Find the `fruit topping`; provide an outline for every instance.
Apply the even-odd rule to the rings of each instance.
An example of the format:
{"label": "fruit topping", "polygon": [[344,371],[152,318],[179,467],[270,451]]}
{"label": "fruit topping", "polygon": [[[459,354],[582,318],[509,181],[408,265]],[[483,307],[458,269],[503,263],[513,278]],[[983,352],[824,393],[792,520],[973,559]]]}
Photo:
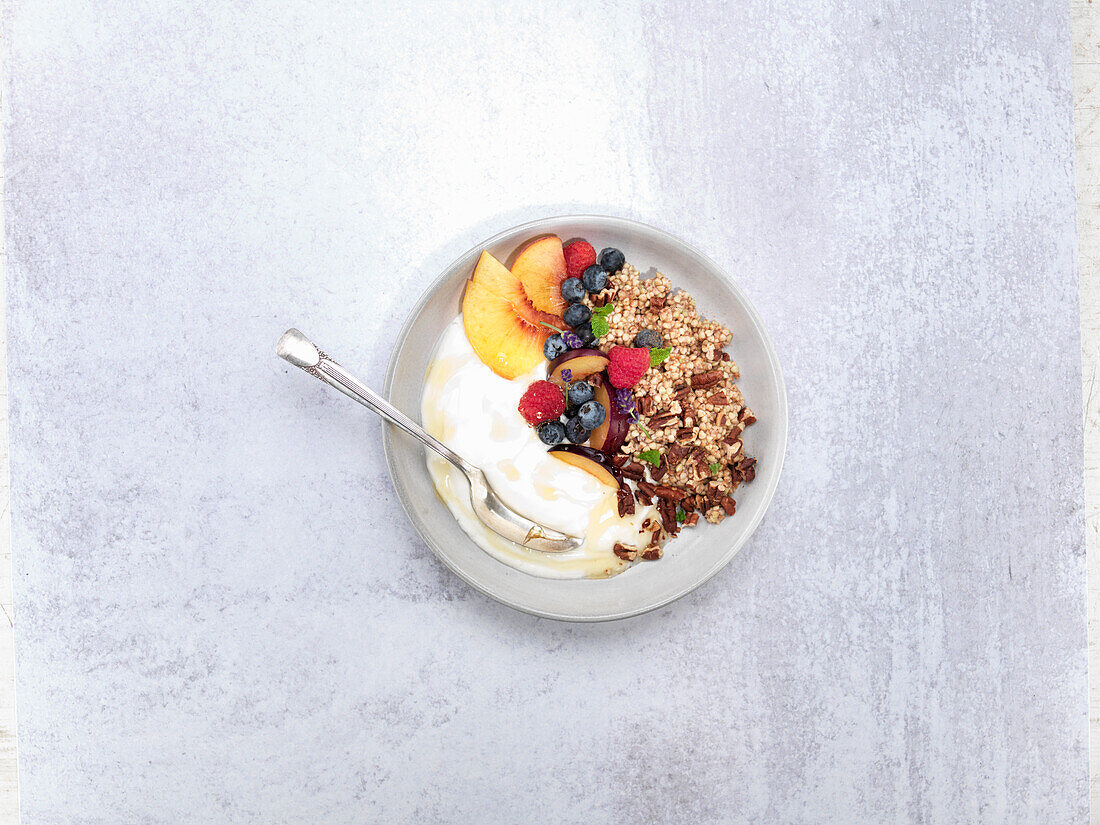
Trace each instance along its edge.
{"label": "fruit topping", "polygon": [[507,379],[512,379],[529,372],[543,359],[543,343],[550,332],[547,328],[530,324],[517,315],[511,302],[474,281],[467,284],[462,306],[465,331],[471,346],[481,361],[499,375]]}
{"label": "fruit topping", "polygon": [[601,265],[595,264],[585,269],[581,278],[581,282],[588,293],[597,293],[606,288],[608,281],[608,272]]}
{"label": "fruit topping", "polygon": [[583,347],[590,346],[596,342],[596,337],[591,322],[587,322],[576,327],[573,331]]}
{"label": "fruit topping", "polygon": [[605,248],[599,253],[598,262],[600,266],[610,273],[616,273],[620,271],[625,264],[625,256],[620,250],[613,248]]}
{"label": "fruit topping", "polygon": [[[610,455],[616,453],[625,441],[631,424],[629,413],[624,411],[621,406],[612,399],[608,388],[605,384],[601,383],[594,387],[594,400],[608,411],[604,421],[593,429],[590,435],[590,446]],[[625,392],[629,394],[628,390],[617,390],[610,388],[615,392]]]}
{"label": "fruit topping", "polygon": [[634,387],[650,367],[650,351],[644,347],[633,348],[614,346],[609,353],[608,377],[612,386],[628,389]]}
{"label": "fruit topping", "polygon": [[557,419],[561,416],[565,408],[565,398],[560,386],[549,381],[536,381],[529,386],[521,398],[518,407],[519,412],[526,422],[533,425]]}
{"label": "fruit topping", "polygon": [[[548,379],[555,383],[564,385],[587,378],[604,370],[609,364],[609,357],[599,350],[587,348],[577,348],[567,352],[548,363]],[[571,333],[567,333],[564,337],[568,344]],[[565,370],[569,373],[568,378],[562,374]]]}
{"label": "fruit topping", "polygon": [[543,353],[546,359],[551,361],[568,351],[569,347],[565,342],[561,334],[555,332],[547,338],[543,346]]}
{"label": "fruit topping", "polygon": [[574,303],[583,301],[586,291],[579,277],[570,277],[562,282],[560,290],[562,298],[569,303]]}
{"label": "fruit topping", "polygon": [[579,415],[575,415],[567,420],[564,427],[566,438],[574,444],[580,444],[588,440],[590,433],[581,422]]}
{"label": "fruit topping", "polygon": [[633,346],[637,348],[645,348],[649,349],[660,348],[662,344],[661,336],[653,330],[649,329],[643,329],[637,333],[633,341]]}
{"label": "fruit topping", "polygon": [[537,433],[539,438],[542,442],[551,446],[559,444],[567,437],[565,427],[558,419],[544,422],[537,427]]}
{"label": "fruit topping", "polygon": [[591,311],[588,306],[582,303],[575,303],[569,305],[565,310],[563,316],[563,321],[570,327],[576,327],[589,321],[591,317]]}
{"label": "fruit topping", "polygon": [[591,431],[603,423],[606,418],[607,413],[605,408],[595,400],[585,402],[580,407],[577,414],[577,418],[583,427],[587,430]]}
{"label": "fruit topping", "polygon": [[597,257],[594,249],[587,241],[579,240],[568,244],[563,248],[567,274],[568,278],[578,278],[585,269],[595,263]]}
{"label": "fruit topping", "polygon": [[522,250],[512,266],[511,272],[521,281],[526,295],[536,309],[558,316],[565,310],[567,304],[561,295],[561,284],[567,276],[564,256],[560,237],[550,236],[531,242]]}
{"label": "fruit topping", "polygon": [[577,407],[591,400],[595,397],[595,391],[593,385],[586,381],[582,380],[577,380],[568,387],[567,394],[567,399],[569,404]]}
{"label": "fruit topping", "polygon": [[560,445],[552,448],[547,452],[557,458],[584,470],[608,486],[617,489],[622,487],[622,472],[612,461],[610,456],[598,450],[586,446],[570,445]]}

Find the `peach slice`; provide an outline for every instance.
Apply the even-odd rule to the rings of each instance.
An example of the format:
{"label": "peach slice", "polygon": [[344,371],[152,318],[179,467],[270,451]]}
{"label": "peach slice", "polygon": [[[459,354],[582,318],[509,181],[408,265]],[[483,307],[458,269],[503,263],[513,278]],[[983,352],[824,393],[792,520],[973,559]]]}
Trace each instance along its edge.
{"label": "peach slice", "polygon": [[536,309],[559,317],[569,304],[561,297],[561,283],[566,277],[566,268],[561,238],[555,236],[550,236],[533,241],[522,250],[512,266],[511,271],[522,283],[526,295]]}
{"label": "peach slice", "polygon": [[585,446],[568,444],[551,447],[547,452],[560,460],[584,470],[607,486],[616,489],[622,488],[622,474],[620,468],[613,463],[610,456],[598,450]]}
{"label": "peach slice", "polygon": [[[510,301],[516,314],[522,319],[535,326],[547,324],[556,328],[563,328],[563,323],[559,317],[539,311],[531,304],[520,280],[490,253],[483,251],[475,267],[472,279],[498,295]],[[544,338],[553,332],[548,328]]]}
{"label": "peach slice", "polygon": [[607,413],[603,422],[591,432],[589,442],[591,446],[607,454],[612,455],[617,452],[626,439],[631,422],[630,418],[615,405],[611,398],[605,381],[594,382],[594,399],[604,407]]}
{"label": "peach slice", "polygon": [[[583,348],[568,351],[559,356],[549,363],[547,368],[548,380],[562,385],[583,379],[603,371],[609,363],[609,357],[598,349]],[[568,382],[563,379],[561,374],[563,369],[568,369],[570,373],[570,378]]]}
{"label": "peach slice", "polygon": [[481,361],[502,377],[510,380],[530,372],[543,360],[543,344],[552,330],[528,322],[518,315],[511,301],[475,281],[468,281],[462,303],[463,321],[468,340]]}

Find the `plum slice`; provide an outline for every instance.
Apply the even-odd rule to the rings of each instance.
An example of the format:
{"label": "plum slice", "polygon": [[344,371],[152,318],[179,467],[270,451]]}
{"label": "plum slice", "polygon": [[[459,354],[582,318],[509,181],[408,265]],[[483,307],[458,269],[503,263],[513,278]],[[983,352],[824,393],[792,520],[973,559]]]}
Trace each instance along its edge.
{"label": "plum slice", "polygon": [[589,445],[609,455],[614,455],[625,441],[632,421],[611,399],[606,382],[593,382],[595,400],[603,406],[607,412],[605,420],[590,433]]}
{"label": "plum slice", "polygon": [[612,461],[610,455],[593,448],[587,446],[567,444],[552,447],[547,451],[556,458],[584,470],[601,482],[614,489],[619,489],[623,487],[622,474],[619,468]]}
{"label": "plum slice", "polygon": [[[549,381],[562,385],[587,378],[591,375],[602,372],[609,363],[608,355],[597,349],[583,348],[567,351],[550,362],[547,369]],[[563,369],[567,369],[571,372],[569,381],[565,381],[561,374]]]}

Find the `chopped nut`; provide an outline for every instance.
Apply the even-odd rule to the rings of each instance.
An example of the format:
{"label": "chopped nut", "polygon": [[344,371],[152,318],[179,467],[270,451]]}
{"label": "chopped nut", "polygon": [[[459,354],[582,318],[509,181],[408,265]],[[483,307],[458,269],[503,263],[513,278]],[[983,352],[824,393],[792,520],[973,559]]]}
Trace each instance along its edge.
{"label": "chopped nut", "polygon": [[734,500],[728,496],[720,498],[719,504],[726,513],[728,515],[734,515],[736,507]]}
{"label": "chopped nut", "polygon": [[621,467],[622,475],[632,480],[638,480],[642,478],[644,474],[644,468],[639,462],[632,462]]}
{"label": "chopped nut", "polygon": [[697,525],[700,518],[699,513],[695,512],[692,512],[687,514],[686,518],[683,524],[687,527],[692,527]]}
{"label": "chopped nut", "polygon": [[625,546],[620,543],[615,543],[613,550],[614,554],[621,559],[629,561],[632,561],[636,559],[638,555],[638,551],[637,549]]}
{"label": "chopped nut", "polygon": [[712,395],[707,398],[707,403],[713,404],[717,406],[725,406],[729,404],[729,401],[724,392],[719,392]]}
{"label": "chopped nut", "polygon": [[687,494],[685,491],[670,487],[664,486],[657,486],[654,493],[660,498],[670,501],[677,502],[685,498]]}
{"label": "chopped nut", "polygon": [[649,561],[662,559],[663,551],[660,546],[655,544],[647,547],[641,552],[641,559]]}
{"label": "chopped nut", "polygon": [[617,504],[618,514],[621,518],[635,513],[635,505],[633,496],[629,490],[620,488],[617,492]]}
{"label": "chopped nut", "polygon": [[711,387],[717,384],[722,379],[722,373],[718,370],[713,370],[691,376],[690,384],[693,389],[703,389]]}
{"label": "chopped nut", "polygon": [[650,427],[654,429],[662,428],[678,420],[678,417],[675,413],[667,412],[656,416],[650,419]]}

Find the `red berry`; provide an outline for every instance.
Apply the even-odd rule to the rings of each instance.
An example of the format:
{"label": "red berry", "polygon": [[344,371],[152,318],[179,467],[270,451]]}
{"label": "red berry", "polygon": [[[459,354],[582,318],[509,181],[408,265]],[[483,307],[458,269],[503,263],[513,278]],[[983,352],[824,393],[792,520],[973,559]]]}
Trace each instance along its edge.
{"label": "red berry", "polygon": [[520,399],[518,410],[522,417],[531,425],[536,425],[546,421],[559,418],[565,410],[565,399],[562,389],[556,384],[549,381],[541,380],[531,384]]}
{"label": "red berry", "polygon": [[609,353],[610,362],[607,368],[608,377],[612,385],[617,388],[626,389],[633,388],[650,367],[650,351],[645,348],[635,348],[619,346],[614,346]]}
{"label": "red berry", "polygon": [[567,278],[580,278],[586,268],[596,263],[597,257],[595,250],[587,241],[579,240],[570,243],[564,247]]}

